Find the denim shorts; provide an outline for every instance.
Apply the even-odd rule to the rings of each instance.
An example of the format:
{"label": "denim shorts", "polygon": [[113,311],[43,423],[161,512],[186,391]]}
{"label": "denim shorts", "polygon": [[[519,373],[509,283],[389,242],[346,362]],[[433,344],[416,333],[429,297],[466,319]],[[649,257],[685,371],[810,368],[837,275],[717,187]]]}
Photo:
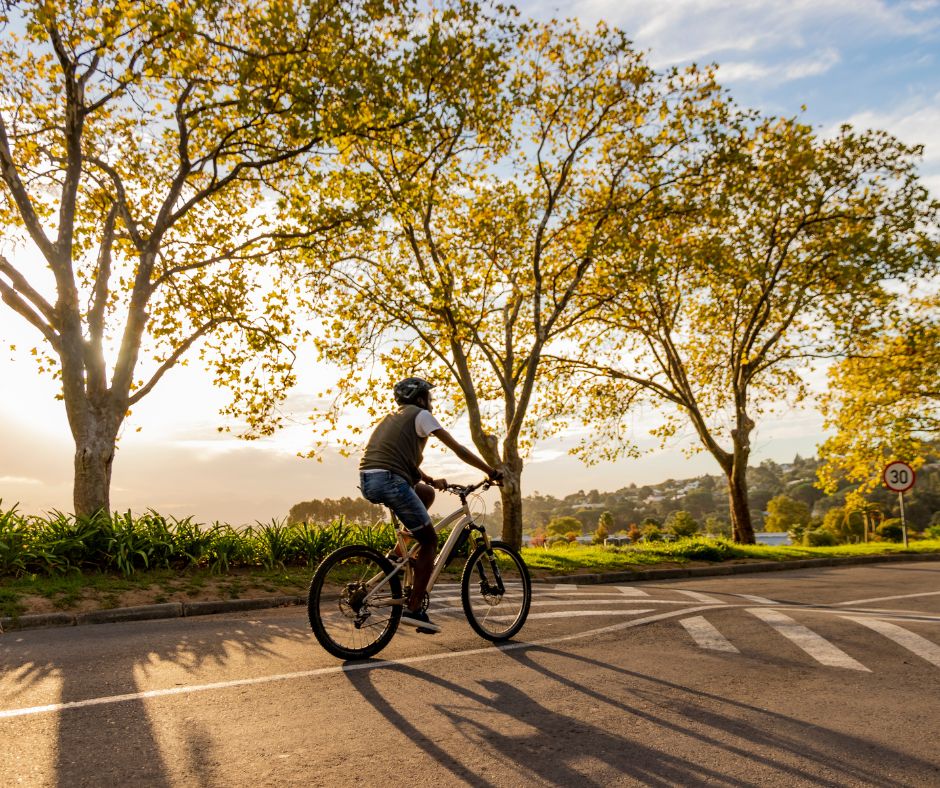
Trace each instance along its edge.
{"label": "denim shorts", "polygon": [[392,510],[406,529],[413,533],[423,528],[431,526],[431,520],[426,508],[410,483],[399,475],[383,470],[373,470],[366,472],[360,472],[360,488],[364,497],[372,503],[385,505]]}

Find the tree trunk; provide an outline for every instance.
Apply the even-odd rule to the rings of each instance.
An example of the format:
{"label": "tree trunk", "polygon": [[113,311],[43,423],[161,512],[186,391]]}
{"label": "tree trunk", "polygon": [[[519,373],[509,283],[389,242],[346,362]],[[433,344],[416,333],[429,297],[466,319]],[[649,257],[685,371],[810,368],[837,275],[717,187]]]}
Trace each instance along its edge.
{"label": "tree trunk", "polygon": [[733,538],[735,542],[743,544],[754,544],[755,540],[748,500],[747,482],[745,477],[746,469],[746,459],[743,465],[739,465],[736,458],[732,471],[728,476],[728,488]]}
{"label": "tree trunk", "polygon": [[500,467],[504,474],[502,484],[500,488],[503,521],[502,530],[502,539],[517,549],[521,547],[522,539],[522,499],[521,476],[523,464],[520,458],[515,457],[503,463]]}
{"label": "tree trunk", "polygon": [[754,427],[754,423],[745,413],[742,406],[738,410],[737,428],[732,431],[733,452],[730,467],[726,466],[726,474],[728,479],[729,499],[733,538],[735,542],[743,544],[755,544],[755,539],[749,506],[746,474],[750,451],[749,436]]}
{"label": "tree trunk", "polygon": [[110,515],[110,487],[112,467],[115,452],[117,431],[120,423],[108,414],[88,410],[83,430],[75,431],[74,477],[73,498],[74,512],[76,516],[90,516],[99,511]]}

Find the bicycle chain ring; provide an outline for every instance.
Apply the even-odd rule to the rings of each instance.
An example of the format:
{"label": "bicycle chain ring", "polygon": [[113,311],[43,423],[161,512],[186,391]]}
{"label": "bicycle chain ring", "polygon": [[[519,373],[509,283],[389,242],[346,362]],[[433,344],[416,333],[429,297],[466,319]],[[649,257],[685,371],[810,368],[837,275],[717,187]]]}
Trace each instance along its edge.
{"label": "bicycle chain ring", "polygon": [[[427,612],[430,602],[430,598],[428,593],[425,593],[419,608],[419,612]],[[408,605],[407,604],[411,594],[411,586],[405,586],[403,589],[403,607]]]}

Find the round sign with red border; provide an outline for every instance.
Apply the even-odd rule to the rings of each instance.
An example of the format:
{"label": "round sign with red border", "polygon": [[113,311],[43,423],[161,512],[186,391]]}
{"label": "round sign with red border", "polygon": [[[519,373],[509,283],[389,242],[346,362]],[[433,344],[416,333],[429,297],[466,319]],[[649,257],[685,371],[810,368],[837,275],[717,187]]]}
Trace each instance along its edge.
{"label": "round sign with red border", "polygon": [[910,489],[914,486],[915,478],[915,473],[911,466],[905,462],[901,461],[895,461],[888,464],[883,471],[883,480],[886,487],[891,490],[897,492],[904,492]]}

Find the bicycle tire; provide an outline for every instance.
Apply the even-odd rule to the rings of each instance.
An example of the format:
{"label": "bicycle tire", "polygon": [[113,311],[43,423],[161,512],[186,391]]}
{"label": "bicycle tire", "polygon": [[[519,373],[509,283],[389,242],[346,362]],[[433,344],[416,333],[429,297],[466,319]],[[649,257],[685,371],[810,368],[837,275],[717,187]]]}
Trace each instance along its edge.
{"label": "bicycle tire", "polygon": [[[530,609],[532,592],[530,576],[526,565],[520,554],[508,544],[498,540],[493,540],[488,551],[482,544],[472,552],[465,565],[461,580],[461,597],[464,612],[469,624],[478,635],[493,642],[505,641],[519,632],[524,625]],[[498,570],[503,582],[503,593],[497,592],[494,568]]]}
{"label": "bicycle tire", "polygon": [[352,545],[339,548],[327,556],[316,569],[309,588],[307,606],[310,626],[320,645],[332,655],[346,660],[368,658],[378,653],[388,644],[398,628],[402,611],[402,594],[400,578],[396,575],[388,580],[388,594],[383,596],[384,605],[356,607],[355,595],[363,593],[365,580],[378,575],[388,575],[393,569],[392,562],[376,550],[362,545]]}

